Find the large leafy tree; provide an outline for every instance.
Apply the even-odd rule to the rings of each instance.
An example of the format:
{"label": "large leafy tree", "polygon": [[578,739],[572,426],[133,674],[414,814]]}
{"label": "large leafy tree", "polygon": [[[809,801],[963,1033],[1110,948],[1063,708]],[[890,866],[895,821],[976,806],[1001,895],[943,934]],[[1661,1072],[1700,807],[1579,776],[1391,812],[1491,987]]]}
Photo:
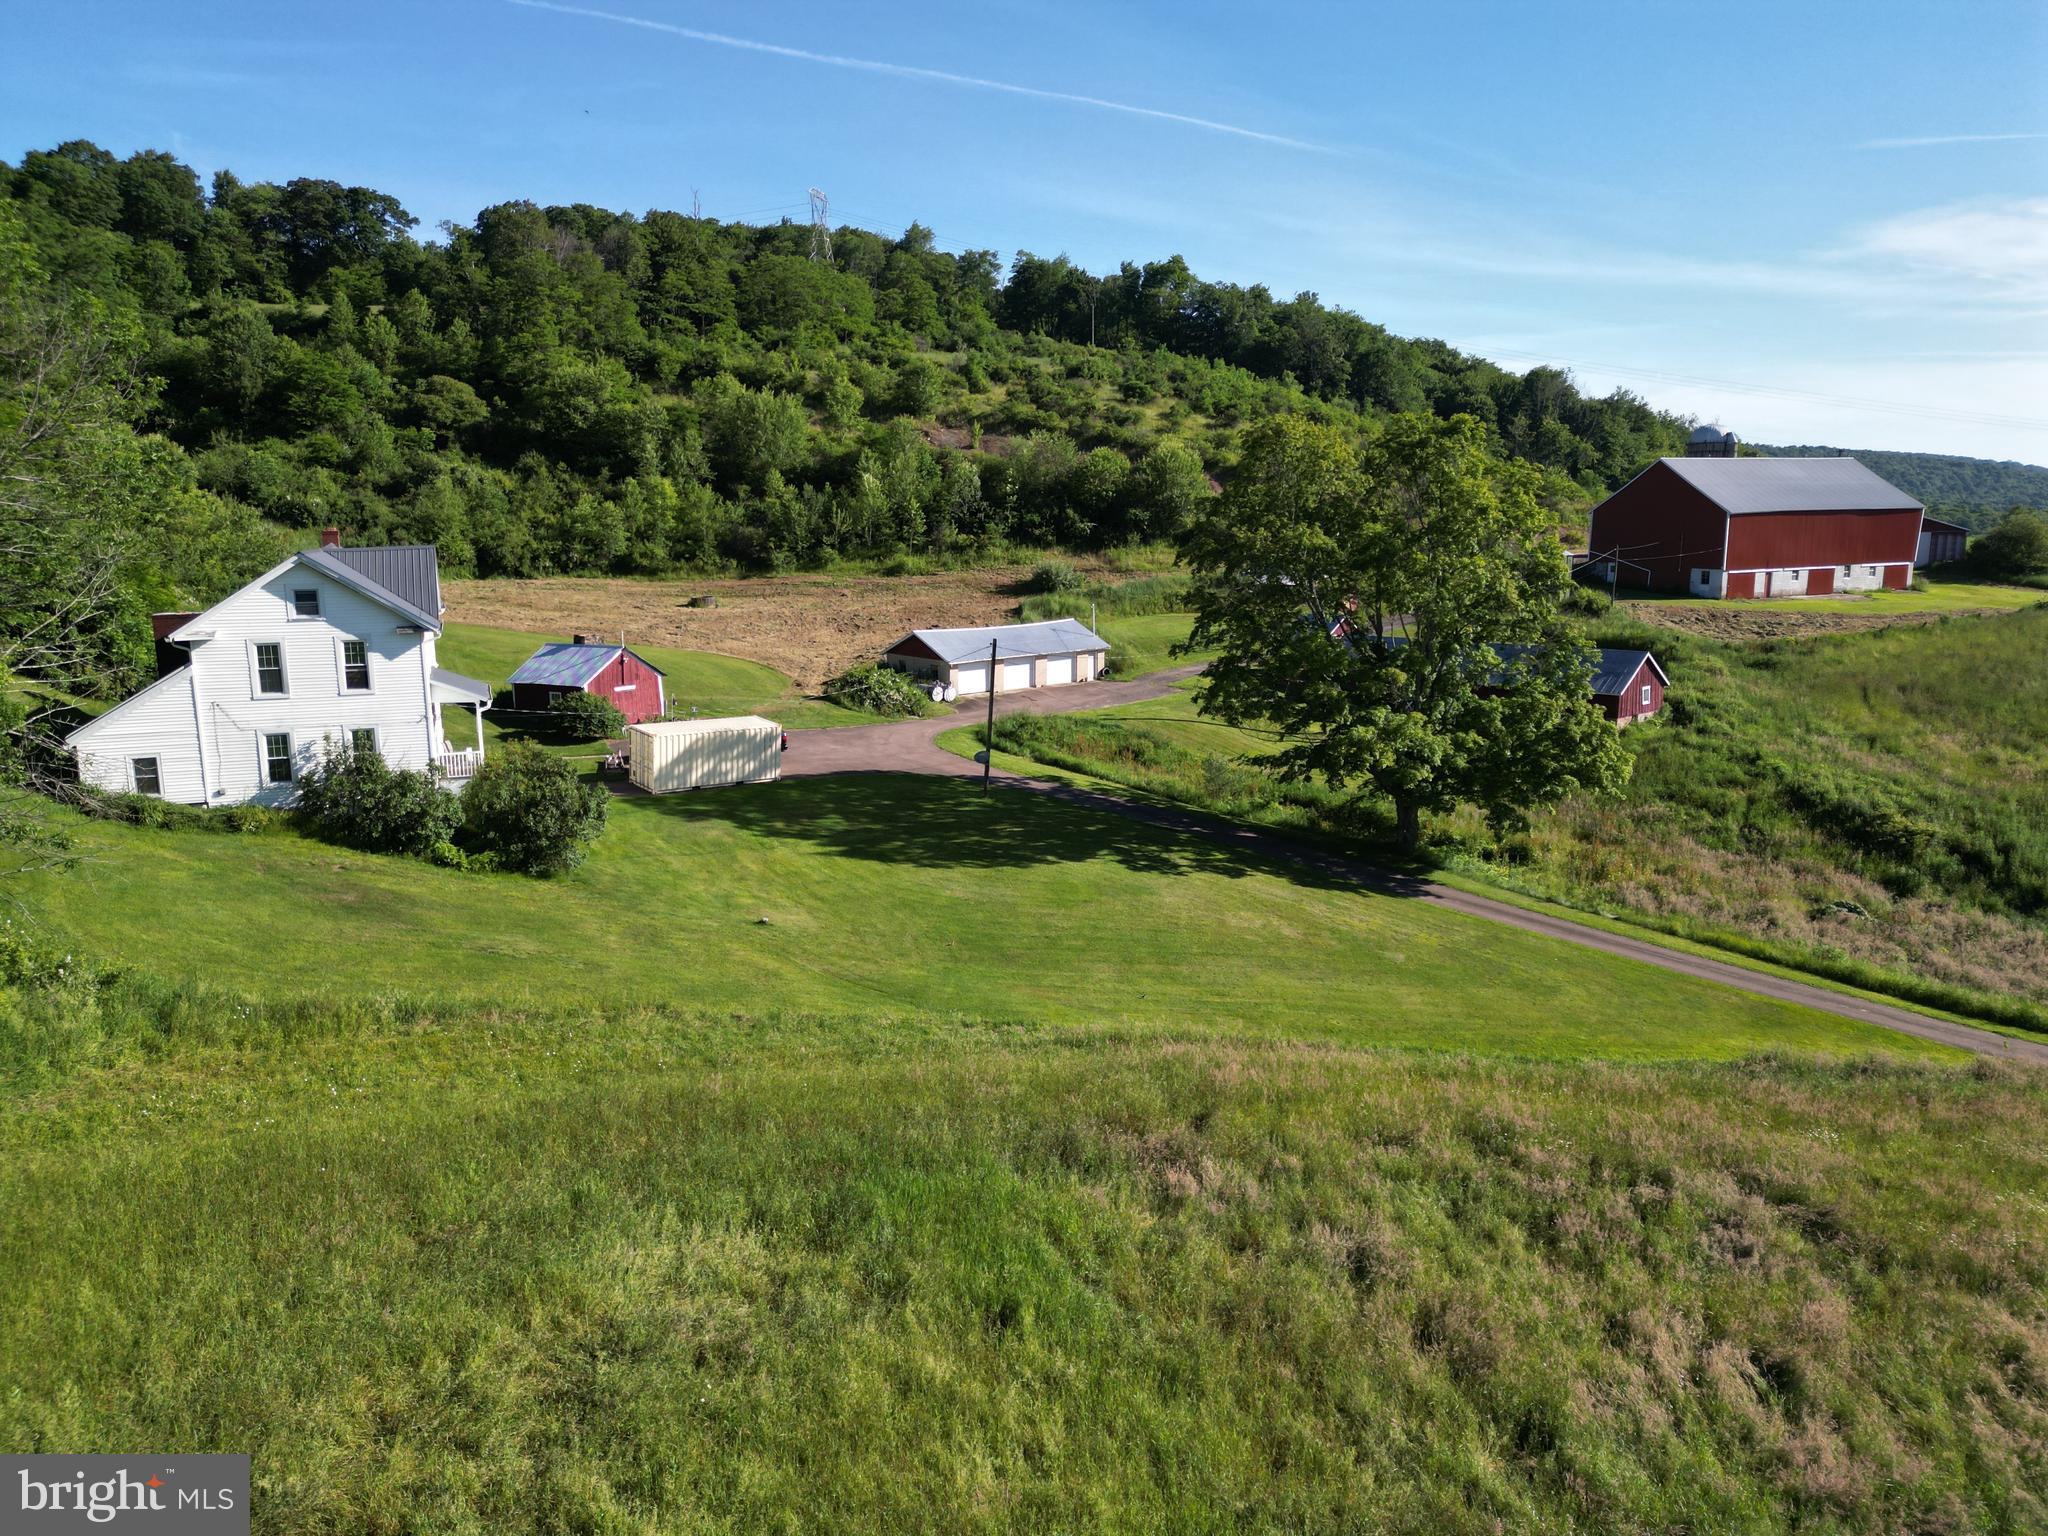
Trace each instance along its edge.
{"label": "large leafy tree", "polygon": [[1514,825],[1529,808],[1580,789],[1609,790],[1625,779],[1627,757],[1588,693],[1592,654],[1559,613],[1569,568],[1527,467],[1494,460],[1476,421],[1401,414],[1361,451],[1343,431],[1295,416],[1274,417],[1247,432],[1241,469],[1224,495],[1191,521],[1181,546],[1197,577],[1193,647],[1220,649],[1201,707],[1231,723],[1270,722],[1289,740],[1277,761],[1282,773],[1370,790],[1392,803],[1404,845],[1419,844],[1422,816],[1466,802],[1481,807],[1497,828]]}

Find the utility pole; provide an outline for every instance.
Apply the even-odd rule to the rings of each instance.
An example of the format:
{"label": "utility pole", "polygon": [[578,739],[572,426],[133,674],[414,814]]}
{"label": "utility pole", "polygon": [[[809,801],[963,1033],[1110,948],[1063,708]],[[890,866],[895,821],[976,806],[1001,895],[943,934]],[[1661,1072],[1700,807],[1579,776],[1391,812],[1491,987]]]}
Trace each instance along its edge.
{"label": "utility pole", "polygon": [[988,792],[992,784],[993,724],[995,716],[995,690],[998,673],[997,640],[992,637],[991,644],[987,722],[985,736],[984,771],[984,792]]}
{"label": "utility pole", "polygon": [[832,255],[827,193],[812,186],[809,191],[811,234],[809,257],[814,262],[831,263]]}

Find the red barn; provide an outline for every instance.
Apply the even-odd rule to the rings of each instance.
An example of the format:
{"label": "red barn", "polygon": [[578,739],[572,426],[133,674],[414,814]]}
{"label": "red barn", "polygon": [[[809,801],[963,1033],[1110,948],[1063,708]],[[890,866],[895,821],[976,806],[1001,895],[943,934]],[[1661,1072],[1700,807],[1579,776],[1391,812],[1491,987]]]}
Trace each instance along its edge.
{"label": "red barn", "polygon": [[1786,597],[1908,586],[1920,537],[1924,507],[1852,458],[1661,458],[1593,510],[1587,564],[1618,585],[1707,597]]}
{"label": "red barn", "polygon": [[626,647],[593,642],[580,634],[570,643],[552,643],[542,646],[512,674],[513,709],[547,711],[563,693],[584,692],[602,697],[614,704],[631,724],[660,719],[666,714],[664,674]]}

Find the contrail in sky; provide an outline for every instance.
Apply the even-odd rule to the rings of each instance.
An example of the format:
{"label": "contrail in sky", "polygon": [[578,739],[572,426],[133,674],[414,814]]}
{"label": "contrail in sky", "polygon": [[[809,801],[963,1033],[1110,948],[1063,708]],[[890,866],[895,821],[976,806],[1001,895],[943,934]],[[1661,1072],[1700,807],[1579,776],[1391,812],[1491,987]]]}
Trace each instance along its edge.
{"label": "contrail in sky", "polygon": [[659,32],[699,42],[851,70],[930,81],[1088,107],[1174,123],[1293,149],[1321,153],[1342,153],[1333,147],[1210,119],[1079,94],[1041,88],[922,67],[829,54],[696,29],[665,22],[544,0],[505,0],[509,4]]}
{"label": "contrail in sky", "polygon": [[1968,134],[1877,139],[1858,144],[1857,148],[1866,150],[1912,148],[1963,144],[2048,139],[2048,132],[2008,132],[2004,133]]}

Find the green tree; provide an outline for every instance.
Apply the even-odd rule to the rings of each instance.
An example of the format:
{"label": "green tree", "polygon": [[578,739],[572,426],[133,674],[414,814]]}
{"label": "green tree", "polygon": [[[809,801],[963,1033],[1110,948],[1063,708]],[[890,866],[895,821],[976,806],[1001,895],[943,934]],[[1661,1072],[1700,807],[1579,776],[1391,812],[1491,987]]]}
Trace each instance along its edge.
{"label": "green tree", "polygon": [[1392,803],[1403,846],[1419,846],[1422,816],[1466,802],[1481,807],[1497,830],[1516,824],[1528,808],[1578,790],[1605,791],[1624,782],[1628,758],[1587,692],[1592,657],[1559,612],[1570,578],[1564,555],[1525,468],[1491,459],[1476,421],[1401,414],[1361,454],[1342,431],[1294,416],[1275,417],[1248,431],[1240,469],[1225,495],[1190,524],[1180,548],[1196,575],[1193,647],[1219,649],[1202,708],[1230,723],[1271,722],[1288,741],[1275,761],[1286,776],[1370,789]]}
{"label": "green tree", "polygon": [[2048,519],[2041,512],[2025,508],[2013,508],[1996,527],[1974,539],[1968,548],[1967,559],[1973,571],[2001,580],[2021,579],[2048,572]]}

